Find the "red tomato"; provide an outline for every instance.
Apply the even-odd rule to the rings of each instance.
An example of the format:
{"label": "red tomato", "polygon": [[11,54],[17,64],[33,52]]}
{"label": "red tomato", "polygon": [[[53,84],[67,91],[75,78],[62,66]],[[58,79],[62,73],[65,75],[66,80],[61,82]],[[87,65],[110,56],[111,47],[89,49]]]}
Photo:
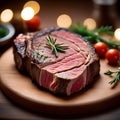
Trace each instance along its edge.
{"label": "red tomato", "polygon": [[94,44],[94,46],[96,50],[96,51],[100,58],[104,58],[106,53],[108,50],[108,48],[106,44],[102,42],[98,42]]}
{"label": "red tomato", "polygon": [[106,54],[106,59],[108,60],[109,64],[114,65],[116,65],[118,62],[120,58],[120,52],[116,49],[109,49]]}
{"label": "red tomato", "polygon": [[31,20],[26,21],[27,28],[30,30],[35,30],[39,29],[41,22],[38,16],[34,16]]}

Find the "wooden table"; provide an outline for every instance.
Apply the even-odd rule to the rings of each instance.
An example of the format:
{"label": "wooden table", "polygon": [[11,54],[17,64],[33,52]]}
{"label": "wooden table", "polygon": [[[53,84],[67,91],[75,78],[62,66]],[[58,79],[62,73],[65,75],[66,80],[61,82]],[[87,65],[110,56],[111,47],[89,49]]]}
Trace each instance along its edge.
{"label": "wooden table", "polygon": [[[70,1],[65,2],[61,1],[63,2],[53,0],[50,2],[49,2],[46,0],[45,2],[41,1],[40,2],[41,6],[41,10],[39,14],[40,17],[42,21],[41,27],[46,27],[57,26],[56,21],[56,19],[60,14],[65,13],[70,15],[73,19],[73,23],[75,23],[77,21],[81,21],[81,22],[87,17],[91,17],[93,6],[91,1],[87,0],[86,1],[86,3],[82,1],[77,2],[77,0]],[[17,119],[24,120],[51,120],[56,119],[60,120],[61,119],[60,116],[53,116],[46,114],[42,114],[42,112],[38,114],[29,110],[26,109],[17,104],[16,104],[11,100],[0,90],[0,119],[4,119],[19,120]],[[105,111],[95,114],[83,116],[78,116],[76,119],[74,115],[73,118],[69,118],[69,119],[74,120],[94,120],[92,119],[99,120],[107,120],[105,119],[114,120],[119,120],[120,118],[120,104],[117,104],[117,105]],[[8,45],[0,49],[0,55],[4,53],[3,52],[11,45]],[[13,7],[12,3],[11,6]],[[22,4],[21,2],[20,6]],[[66,118],[61,118],[64,119]],[[68,115],[67,117],[69,117]]]}

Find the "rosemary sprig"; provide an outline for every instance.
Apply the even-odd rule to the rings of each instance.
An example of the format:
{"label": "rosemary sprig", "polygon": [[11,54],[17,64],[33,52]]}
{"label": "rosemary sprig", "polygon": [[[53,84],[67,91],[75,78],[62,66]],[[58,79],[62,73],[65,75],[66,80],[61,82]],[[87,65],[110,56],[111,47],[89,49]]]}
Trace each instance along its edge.
{"label": "rosemary sprig", "polygon": [[97,32],[99,34],[104,34],[104,33],[109,35],[112,36],[114,35],[114,32],[112,30],[112,26],[101,26],[101,27],[94,30],[94,32]]}
{"label": "rosemary sprig", "polygon": [[109,83],[109,84],[118,83],[116,82],[120,81],[120,69],[119,67],[117,71],[113,71],[109,70],[104,73],[104,74],[108,75],[112,76],[110,75],[116,74],[116,75]]}
{"label": "rosemary sprig", "polygon": [[58,52],[63,52],[64,53],[67,48],[68,50],[68,46],[63,46],[63,43],[57,44],[56,43],[56,39],[53,39],[49,34],[46,39],[47,39],[48,43],[46,44],[48,48],[49,47],[51,50],[52,48],[52,52],[56,55],[54,56],[58,57]]}
{"label": "rosemary sprig", "polygon": [[110,40],[103,38],[100,34],[100,33],[111,34],[112,35],[113,34],[111,30],[111,27],[105,27],[107,26],[103,27],[102,27],[92,31],[88,30],[86,27],[79,23],[75,26],[76,25],[71,25],[70,29],[86,38],[88,40],[93,43],[99,42],[99,41],[103,42],[107,44],[109,48],[115,48],[119,50],[120,50],[120,44],[119,43],[114,41],[115,40]]}

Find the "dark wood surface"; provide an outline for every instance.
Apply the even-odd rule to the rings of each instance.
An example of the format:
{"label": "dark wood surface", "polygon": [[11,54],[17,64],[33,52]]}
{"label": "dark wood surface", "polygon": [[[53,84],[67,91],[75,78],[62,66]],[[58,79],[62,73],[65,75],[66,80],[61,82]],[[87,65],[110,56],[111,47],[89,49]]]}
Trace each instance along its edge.
{"label": "dark wood surface", "polygon": [[[40,17],[42,22],[41,25],[42,28],[46,27],[57,26],[56,22],[56,18],[61,14],[64,13],[68,14],[73,18],[73,22],[80,21],[82,22],[86,17],[90,17],[92,16],[92,12],[93,6],[92,2],[88,0],[80,1],[76,0],[64,2],[62,0],[61,2],[59,1],[52,0],[52,2],[48,2],[47,0],[39,2],[41,3],[41,10],[39,14]],[[29,110],[26,109],[20,106],[11,100],[0,90],[0,118],[1,120],[5,119],[16,120],[51,120],[56,119],[60,120],[62,116],[51,116],[47,114],[43,114],[42,111],[38,114]],[[117,104],[117,105],[113,107],[99,113],[94,114],[90,115],[80,116],[77,117],[73,116],[73,118],[69,118],[69,116],[67,116],[69,120],[119,120],[120,118],[120,104]],[[0,55],[2,55],[5,50],[11,46],[11,44],[10,44],[0,48]],[[2,9],[3,8],[9,4],[5,5],[4,4],[5,3],[3,0],[1,6],[3,3]],[[13,8],[13,3],[11,3],[9,2],[10,7]],[[61,119],[65,119],[64,117]],[[16,1],[14,0],[13,0],[14,2]]]}

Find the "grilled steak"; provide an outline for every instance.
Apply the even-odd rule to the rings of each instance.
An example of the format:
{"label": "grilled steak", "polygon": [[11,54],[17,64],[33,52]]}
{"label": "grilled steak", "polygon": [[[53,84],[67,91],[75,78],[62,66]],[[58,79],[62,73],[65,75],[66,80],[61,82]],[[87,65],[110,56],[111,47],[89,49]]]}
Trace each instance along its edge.
{"label": "grilled steak", "polygon": [[[100,66],[99,59],[96,53],[95,54],[95,50],[90,43],[80,36],[66,29],[60,28],[50,28],[39,32],[33,33],[29,33],[26,35],[21,34],[17,36],[15,40],[14,39],[14,44],[13,48],[15,62],[18,69],[18,70],[23,71],[21,72],[27,71],[30,76],[31,76],[33,80],[35,80],[38,85],[43,87],[53,92],[54,93],[59,94],[70,95],[79,91],[83,88],[90,83],[96,79],[93,78],[99,74]],[[57,58],[55,55],[49,47],[47,47],[48,41],[46,40],[46,36],[47,38],[49,34],[52,38],[56,39],[56,43],[59,44],[64,43],[64,45],[69,47],[65,50],[65,53],[59,52]]]}

